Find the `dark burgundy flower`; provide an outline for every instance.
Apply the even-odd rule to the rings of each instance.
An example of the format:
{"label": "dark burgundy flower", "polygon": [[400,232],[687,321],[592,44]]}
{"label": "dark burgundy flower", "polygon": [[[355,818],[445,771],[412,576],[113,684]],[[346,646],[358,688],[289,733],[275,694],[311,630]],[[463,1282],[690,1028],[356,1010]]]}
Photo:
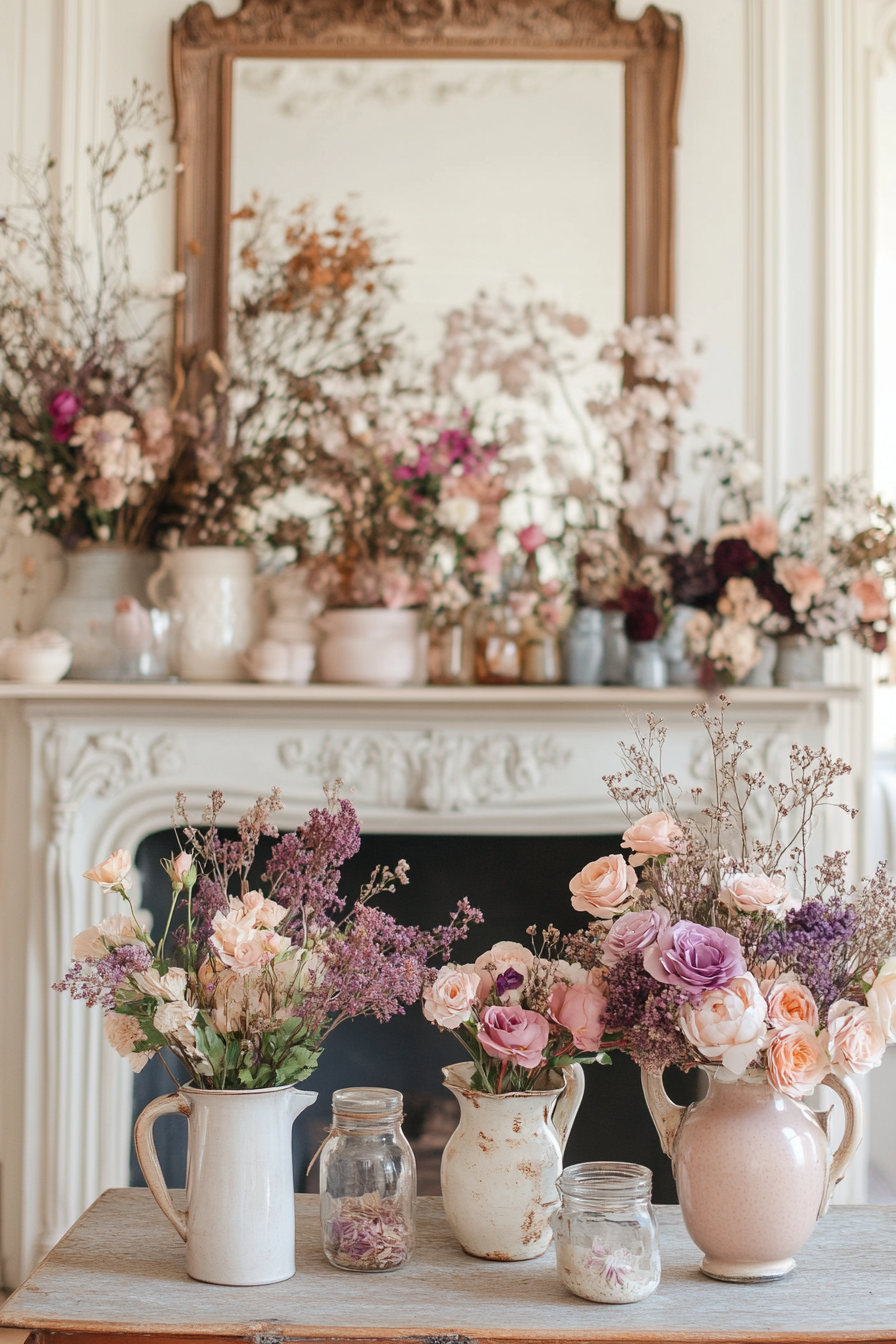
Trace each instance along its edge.
{"label": "dark burgundy flower", "polygon": [[52,436],[56,442],[65,443],[71,436],[74,423],[80,413],[82,404],[79,398],[70,390],[63,390],[55,394],[49,403],[48,410],[53,421]]}
{"label": "dark burgundy flower", "polygon": [[720,584],[724,584],[728,579],[751,574],[761,559],[743,538],[726,538],[717,544],[713,558],[714,569]]}
{"label": "dark burgundy flower", "polygon": [[761,563],[752,577],[759,596],[770,602],[775,612],[791,621],[795,618],[790,595],[787,591],[774,577],[774,572],[771,564],[766,561]]}
{"label": "dark burgundy flower", "polygon": [[672,585],[672,598],[677,603],[696,607],[713,608],[721,587],[714,566],[706,555],[707,544],[705,540],[699,540],[687,555],[672,555],[667,562]]}
{"label": "dark burgundy flower", "polygon": [[654,595],[647,587],[625,588],[620,597],[622,609],[626,612],[625,627],[627,637],[634,642],[644,642],[654,639],[659,629],[660,621],[656,612]]}

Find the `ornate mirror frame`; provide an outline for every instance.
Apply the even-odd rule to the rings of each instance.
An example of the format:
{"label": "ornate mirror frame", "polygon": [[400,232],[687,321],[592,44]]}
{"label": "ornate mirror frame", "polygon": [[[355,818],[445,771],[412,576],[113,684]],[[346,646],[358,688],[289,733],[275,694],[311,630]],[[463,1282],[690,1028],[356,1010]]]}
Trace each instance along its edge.
{"label": "ornate mirror frame", "polygon": [[401,57],[412,58],[596,59],[622,61],[625,65],[625,318],[673,312],[674,149],[677,142],[677,112],[682,66],[682,27],[680,18],[650,5],[638,20],[621,20],[613,0],[243,0],[239,12],[219,19],[207,3],[192,4],[172,26],[171,52],[178,164],[177,267],[188,276],[176,323],[178,348],[226,348],[228,293],[232,68],[236,57]]}

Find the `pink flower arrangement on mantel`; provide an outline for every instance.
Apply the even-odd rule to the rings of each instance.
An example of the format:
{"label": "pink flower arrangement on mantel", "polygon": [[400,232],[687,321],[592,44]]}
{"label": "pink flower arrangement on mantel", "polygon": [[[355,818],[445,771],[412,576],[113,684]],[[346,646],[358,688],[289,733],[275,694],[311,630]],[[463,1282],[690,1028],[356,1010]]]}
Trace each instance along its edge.
{"label": "pink flower arrangement on mantel", "polygon": [[474,1090],[494,1094],[531,1091],[550,1086],[548,1072],[573,1062],[609,1062],[600,1052],[606,1001],[597,975],[578,964],[558,958],[559,933],[554,928],[547,929],[540,955],[513,941],[500,942],[470,965],[446,965],[423,991],[423,1015],[442,1030],[450,1030],[477,1065],[471,1082]]}
{"label": "pink flower arrangement on mantel", "polygon": [[260,837],[279,837],[270,817],[281,808],[279,790],[260,800],[239,820],[237,841],[223,839],[216,828],[224,797],[214,791],[199,827],[189,821],[184,794],[178,794],[175,818],[179,825],[180,852],[163,862],[173,890],[166,928],[155,943],[129,900],[131,855],[120,850],[84,875],[108,893],[117,892],[130,912],[111,914],[73,939],[71,967],[54,989],[104,1009],[106,1038],[138,1073],[156,1052],[166,1046],[185,1066],[195,1087],[223,1089],[260,1088],[298,1083],[314,1070],[329,1032],[345,1019],[369,1014],[383,1022],[418,999],[433,955],[446,956],[480,914],[462,900],[447,926],[430,931],[403,925],[370,902],[374,897],[408,882],[406,862],[375,871],[348,915],[337,889],[343,863],[359,850],[360,828],[352,803],[338,797],[338,783],[327,790],[328,808],[312,809],[305,825],[278,838],[261,880],[265,891],[249,888],[249,875]]}
{"label": "pink flower arrangement on mantel", "polygon": [[[594,1048],[624,1051],[648,1072],[658,1073],[668,1066],[716,1065],[736,1076],[764,1068],[773,1087],[792,1098],[804,1097],[829,1074],[861,1075],[880,1064],[886,1045],[896,1040],[896,889],[883,864],[857,887],[846,887],[844,852],[828,856],[813,870],[807,860],[807,842],[820,808],[831,805],[833,783],[850,770],[844,762],[805,747],[792,748],[789,780],[770,785],[742,759],[750,745],[724,723],[725,696],[717,718],[702,704],[692,712],[708,733],[717,783],[715,794],[696,815],[680,812],[676,780],[662,771],[663,724],[648,715],[648,733],[624,750],[625,772],[606,777],[609,791],[631,818],[621,843],[630,854],[608,856],[588,865],[570,883],[573,907],[592,916],[587,928],[562,940],[565,955],[584,971],[601,1003],[602,1036]],[[773,817],[768,839],[751,839],[747,818],[753,798]]]}

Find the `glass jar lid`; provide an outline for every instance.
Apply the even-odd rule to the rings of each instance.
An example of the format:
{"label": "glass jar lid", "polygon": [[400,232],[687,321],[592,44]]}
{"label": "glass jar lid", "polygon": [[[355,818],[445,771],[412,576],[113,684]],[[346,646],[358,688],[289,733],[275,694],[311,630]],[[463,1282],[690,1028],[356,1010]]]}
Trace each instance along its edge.
{"label": "glass jar lid", "polygon": [[334,1092],[332,1098],[332,1108],[334,1119],[363,1120],[395,1119],[401,1117],[403,1109],[403,1097],[401,1092],[395,1089],[372,1087],[354,1087],[340,1089]]}
{"label": "glass jar lid", "polygon": [[567,1167],[556,1182],[561,1194],[597,1208],[619,1208],[631,1203],[650,1199],[652,1187],[652,1172],[647,1168],[638,1164],[609,1162],[588,1162]]}

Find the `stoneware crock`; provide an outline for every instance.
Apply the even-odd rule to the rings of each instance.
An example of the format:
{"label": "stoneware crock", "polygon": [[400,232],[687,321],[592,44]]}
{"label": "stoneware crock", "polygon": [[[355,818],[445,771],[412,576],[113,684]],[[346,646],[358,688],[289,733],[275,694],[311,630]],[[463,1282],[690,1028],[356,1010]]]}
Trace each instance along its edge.
{"label": "stoneware crock", "polygon": [[528,1260],[542,1255],[552,1240],[551,1216],[559,1206],[556,1182],[561,1173],[564,1148],[584,1091],[584,1073],[579,1063],[550,1074],[552,1086],[546,1090],[495,1095],[473,1091],[470,1086],[475,1066],[470,1062],[443,1068],[444,1085],[456,1096],[461,1108],[460,1123],[444,1149],[441,1166],[441,1184],[446,1220],[466,1253],[481,1258],[503,1261]]}
{"label": "stoneware crock", "polygon": [[[136,1120],[134,1146],[150,1192],[187,1245],[187,1274],[200,1281],[233,1286],[263,1285],[291,1278],[295,1272],[295,1215],[291,1128],[296,1117],[316,1100],[317,1094],[289,1086],[251,1090],[207,1090],[184,1086],[178,1092],[152,1100]],[[161,1114],[185,1114],[189,1123],[186,1196],[186,1210],[177,1209],[166,1186],[153,1142],[152,1127]]]}
{"label": "stoneware crock", "polygon": [[684,1221],[689,1235],[704,1254],[702,1270],[709,1277],[730,1282],[754,1282],[781,1278],[794,1268],[794,1257],[808,1240],[818,1218],[826,1212],[835,1186],[841,1180],[862,1136],[862,1102],[852,1082],[829,1075],[823,1081],[839,1095],[845,1110],[845,1136],[832,1157],[827,1133],[831,1112],[817,1112],[773,1089],[764,1070],[752,1069],[738,1078],[720,1066],[701,1066],[710,1080],[706,1096],[686,1108],[673,1104],[665,1093],[661,1077],[641,1072],[645,1096],[665,1152],[671,1159]]}

